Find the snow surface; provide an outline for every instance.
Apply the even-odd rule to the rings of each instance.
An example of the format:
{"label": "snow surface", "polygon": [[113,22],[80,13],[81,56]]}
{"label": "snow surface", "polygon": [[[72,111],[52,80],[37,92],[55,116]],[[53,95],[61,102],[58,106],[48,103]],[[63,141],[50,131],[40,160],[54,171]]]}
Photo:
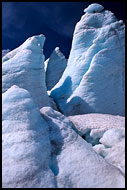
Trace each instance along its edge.
{"label": "snow surface", "polygon": [[13,85],[16,85],[29,91],[32,97],[36,103],[39,107],[40,108],[43,106],[48,106],[50,105],[48,96],[46,90],[45,80],[44,63],[43,47],[45,39],[46,38],[42,35],[38,35],[40,36],[34,36],[27,39],[21,46],[5,55],[2,61],[3,61],[2,68],[2,93],[4,92]]}
{"label": "snow surface", "polygon": [[124,175],[125,173],[125,124],[125,117],[105,114],[97,114],[93,113],[95,114],[86,114],[82,115],[70,116],[68,117],[69,119],[74,125],[77,130],[77,133],[83,137],[88,143],[92,144],[94,150],[108,162],[121,170]]}
{"label": "snow surface", "polygon": [[[120,20],[119,22],[112,12],[106,10],[98,13],[87,13],[82,16],[80,21],[76,25],[74,33],[70,55],[68,61],[67,66],[60,80],[51,91],[51,95],[57,103],[61,111],[66,115],[72,115],[88,113],[103,113],[124,116],[125,112],[125,24]],[[92,11],[95,9],[95,5],[90,5]]]}
{"label": "snow surface", "polygon": [[50,135],[50,140],[52,145],[52,149],[53,161],[54,165],[52,167],[57,177],[57,188],[88,188],[119,187],[124,187],[124,178],[120,171],[116,168],[106,162],[103,158],[96,154],[91,145],[81,138],[74,130],[73,126],[69,120],[65,116],[49,107],[43,107],[40,111],[42,115],[48,123],[49,127]]}
{"label": "snow surface", "polygon": [[125,173],[125,140],[123,137],[123,139],[114,145],[113,147],[109,149],[108,153],[105,157],[105,161],[106,159],[107,161],[115,166],[120,169],[123,173],[124,175]]}
{"label": "snow surface", "polygon": [[100,140],[100,144],[101,143],[104,145],[108,147],[112,147],[113,146],[117,143],[121,141],[122,141],[123,138],[125,138],[125,131],[124,131],[121,129],[111,128],[113,129],[110,129],[105,132]]}
{"label": "snow surface", "polygon": [[2,146],[2,179],[3,188],[56,188],[67,187],[65,188],[76,187],[103,187],[124,187],[124,177],[120,170],[108,163],[93,150],[92,146],[85,141],[74,131],[74,127],[67,117],[49,107],[43,107],[41,110],[41,116],[38,108],[31,97],[30,93],[26,90],[14,85],[5,92],[2,96]]}
{"label": "snow surface", "polygon": [[[80,135],[83,135],[90,131],[92,132],[90,133],[93,138],[99,138],[103,136],[104,132],[108,130],[108,129],[115,128],[119,130],[124,131],[125,129],[125,117],[120,116],[118,115],[116,116],[107,114],[91,113],[92,114],[87,114],[71,116],[68,117],[72,122],[74,124]],[[97,137],[95,136],[98,135]]]}
{"label": "snow surface", "polygon": [[7,90],[2,96],[2,152],[2,180],[3,188],[29,188],[56,187],[56,182],[52,171],[49,166],[50,161],[51,149],[49,137],[48,132],[48,126],[44,119],[41,117],[39,109],[34,103],[29,92],[24,89],[22,89],[17,86],[13,86]]}
{"label": "snow surface", "polygon": [[[93,147],[94,150],[107,161],[111,164],[115,166],[121,170],[124,175],[125,173],[125,138],[122,138],[120,141],[115,144],[110,148],[106,146],[105,146],[102,144],[97,144],[94,146]],[[114,138],[115,134],[114,132],[113,136]]]}
{"label": "snow surface", "polygon": [[97,145],[93,146],[93,149],[100,155],[104,158],[107,157],[105,156],[109,154],[108,153],[110,149],[111,148],[107,148],[102,144],[95,144]]}
{"label": "snow surface", "polygon": [[45,64],[46,76],[46,82],[47,90],[51,90],[60,79],[66,67],[67,63],[67,61],[65,57],[61,52],[59,48],[60,47],[56,47],[52,53],[50,57],[50,58],[47,59],[44,64]]}

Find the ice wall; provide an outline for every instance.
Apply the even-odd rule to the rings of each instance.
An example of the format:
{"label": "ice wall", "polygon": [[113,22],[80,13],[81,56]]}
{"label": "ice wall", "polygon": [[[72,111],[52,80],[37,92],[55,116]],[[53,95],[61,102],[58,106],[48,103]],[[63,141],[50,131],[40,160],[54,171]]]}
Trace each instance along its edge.
{"label": "ice wall", "polygon": [[67,115],[71,115],[87,113],[103,113],[117,115],[125,115],[125,26],[122,20],[118,21],[114,14],[107,10],[103,10],[102,6],[98,4],[93,4],[84,10],[85,14],[81,18],[81,19],[76,25],[73,37],[72,46],[67,66],[60,80],[51,91],[51,96],[54,98],[62,112]]}
{"label": "ice wall", "polygon": [[40,35],[38,36],[34,36],[27,39],[21,46],[10,52],[6,55],[3,58],[2,63],[3,61],[2,68],[2,93],[4,92],[13,85],[16,85],[29,91],[32,97],[36,103],[39,107],[40,108],[44,106],[48,106],[50,105],[49,100],[46,89],[45,81],[44,62],[43,47],[45,39],[44,35]]}

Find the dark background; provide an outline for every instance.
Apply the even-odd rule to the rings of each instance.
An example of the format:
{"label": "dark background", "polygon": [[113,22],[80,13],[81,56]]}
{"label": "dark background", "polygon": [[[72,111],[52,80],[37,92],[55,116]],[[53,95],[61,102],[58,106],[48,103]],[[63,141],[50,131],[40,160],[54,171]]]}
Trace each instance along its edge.
{"label": "dark background", "polygon": [[[43,34],[45,35],[46,39],[44,47],[44,53],[46,58],[48,58],[54,49],[55,47],[59,47],[66,57],[68,58],[71,47],[73,32],[76,24],[84,13],[84,9],[94,2],[87,2],[2,2],[2,49],[10,49],[10,50],[14,49],[20,45],[29,37],[34,35]],[[105,9],[113,12],[119,20],[123,20],[125,23],[125,4],[123,1],[117,2],[104,2],[96,1],[96,3],[99,3],[104,6]]]}

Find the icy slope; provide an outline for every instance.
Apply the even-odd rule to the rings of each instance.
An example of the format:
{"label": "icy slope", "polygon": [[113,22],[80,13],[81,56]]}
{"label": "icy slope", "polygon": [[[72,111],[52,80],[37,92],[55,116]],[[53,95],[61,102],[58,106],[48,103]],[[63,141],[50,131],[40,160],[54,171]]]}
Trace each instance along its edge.
{"label": "icy slope", "polygon": [[60,80],[51,91],[51,95],[55,100],[59,106],[60,110],[67,115],[73,115],[87,113],[95,113],[93,112],[119,115],[124,115],[125,109],[125,101],[124,103],[125,95],[125,78],[124,80],[125,72],[125,24],[120,20],[119,22],[112,12],[105,10],[101,10],[104,8],[100,5],[96,4],[92,4],[87,8],[85,10],[85,14],[81,18],[81,19],[76,25],[73,38],[71,50],[67,66]]}
{"label": "icy slope", "polygon": [[88,142],[93,145],[93,149],[106,160],[110,163],[117,167],[124,173],[125,173],[125,124],[125,117],[111,115],[105,114],[95,114],[90,113],[92,114],[77,115],[68,117],[69,119],[74,125],[77,130],[78,134],[79,134]]}
{"label": "icy slope", "polygon": [[46,73],[46,82],[47,90],[51,90],[60,79],[66,67],[67,63],[67,61],[65,57],[61,52],[59,48],[60,47],[56,47],[52,53],[49,59],[45,61]]}
{"label": "icy slope", "polygon": [[107,114],[91,113],[92,114],[88,114],[80,115],[70,116],[68,117],[71,122],[75,125],[77,129],[79,134],[82,135],[86,134],[89,131],[91,131],[91,135],[92,135],[94,131],[94,136],[95,134],[95,129],[98,134],[98,136],[100,131],[100,136],[101,138],[105,131],[112,128],[120,129],[124,131],[125,129],[125,117],[120,116],[118,115],[116,116]]}
{"label": "icy slope", "polygon": [[46,38],[42,35],[38,35],[40,36],[34,36],[27,39],[21,46],[5,55],[3,58],[2,71],[2,92],[4,92],[13,85],[16,85],[29,91],[32,97],[36,103],[39,107],[40,108],[43,106],[48,106],[50,105],[48,96],[47,95],[45,81],[44,62],[43,47],[45,39]]}
{"label": "icy slope", "polygon": [[49,167],[51,167],[56,175],[57,183],[57,188],[98,188],[111,188],[124,187],[124,178],[121,172],[115,167],[106,162],[103,158],[96,154],[91,145],[89,144],[74,131],[74,127],[71,123],[65,116],[49,107],[44,107],[40,110],[42,115],[48,123],[49,127],[49,135],[52,147],[52,161],[53,165]]}
{"label": "icy slope", "polygon": [[16,86],[13,86],[3,93],[2,100],[2,138],[2,182],[3,188],[62,188],[60,187],[68,188],[85,187],[90,188],[97,187],[101,188],[105,187],[124,187],[124,176],[118,169],[107,162],[95,152],[90,144],[89,144],[76,133],[73,125],[65,116],[49,107],[43,107],[41,110],[41,116],[38,107],[34,103],[29,92]]}
{"label": "icy slope", "polygon": [[38,108],[34,103],[29,92],[16,86],[13,86],[5,92],[2,96],[2,152],[2,180],[3,188],[29,188],[56,187],[56,184],[53,172],[49,167],[51,151],[51,149],[48,130],[48,126],[44,119],[41,117],[40,112]]}

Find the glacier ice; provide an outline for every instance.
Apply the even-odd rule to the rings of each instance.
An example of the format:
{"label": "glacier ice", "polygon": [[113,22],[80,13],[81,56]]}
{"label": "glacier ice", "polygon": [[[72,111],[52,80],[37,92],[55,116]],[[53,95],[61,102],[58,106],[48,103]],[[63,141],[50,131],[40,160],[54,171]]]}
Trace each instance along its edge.
{"label": "glacier ice", "polygon": [[3,188],[59,188],[64,187],[68,188],[79,187],[124,187],[124,177],[120,170],[111,165],[98,155],[95,152],[92,148],[92,146],[82,139],[75,131],[71,122],[65,116],[49,107],[43,107],[39,113],[39,109],[36,105],[31,97],[30,93],[26,90],[14,85],[5,92],[2,96],[2,109],[3,114],[2,129],[2,169]]}
{"label": "glacier ice", "polygon": [[48,122],[50,134],[50,139],[52,146],[53,152],[52,154],[54,159],[53,160],[54,165],[52,167],[56,173],[57,177],[57,188],[88,188],[119,187],[124,187],[124,178],[122,173],[118,169],[107,162],[101,157],[95,153],[91,145],[81,138],[75,131],[72,124],[65,116],[49,107],[43,107],[40,111],[43,117]]}
{"label": "glacier ice", "polygon": [[106,157],[106,154],[107,156],[110,148],[106,148],[103,144],[95,144],[97,145],[93,146],[93,149],[100,155],[104,158]]}
{"label": "glacier ice", "polygon": [[125,119],[124,115],[125,79],[125,64],[125,27],[123,21],[118,21],[112,12],[103,9],[105,8],[101,5],[94,3],[84,10],[85,13],[77,24],[74,32],[72,46],[68,62],[57,46],[52,54],[46,61],[43,52],[43,47],[45,40],[44,35],[33,36],[29,38],[20,46],[2,57],[2,150],[2,184],[3,188],[113,188],[120,188],[125,187]]}
{"label": "glacier ice", "polygon": [[106,131],[112,128],[114,128],[120,130],[125,130],[125,117],[120,116],[118,115],[116,116],[107,114],[91,113],[90,114],[86,114],[80,115],[70,116],[68,117],[70,121],[74,124],[78,131],[78,132],[81,136],[86,134],[86,133],[90,131],[91,133],[90,132],[91,137],[96,138],[101,138]]}
{"label": "glacier ice", "polygon": [[121,173],[125,173],[125,123],[125,117],[105,114],[90,113],[92,114],[77,115],[73,116],[69,116],[68,118],[74,125],[77,130],[77,133],[85,139],[88,143],[92,144],[94,150],[107,161],[118,168],[123,172]]}
{"label": "glacier ice", "polygon": [[96,3],[94,3],[90,5],[84,10],[84,12],[89,13],[95,13],[100,12],[105,8],[101,5]]}
{"label": "glacier ice", "polygon": [[44,119],[41,117],[39,109],[35,104],[30,94],[27,90],[18,87],[18,86],[14,85],[5,92],[2,96],[2,180],[3,188],[29,188],[56,187],[56,181],[53,173],[49,166],[51,151],[50,141],[49,139],[48,126]]}
{"label": "glacier ice", "polygon": [[[113,165],[120,169],[124,175],[125,173],[125,139],[124,137],[112,145],[112,147],[106,146],[103,144],[97,144],[94,146],[93,147],[94,150],[108,162]],[[113,137],[115,137],[115,133],[114,132]]]}
{"label": "glacier ice", "polygon": [[109,149],[108,154],[105,155],[105,160],[112,164],[118,168],[123,172],[124,175],[125,173],[125,138],[123,138],[123,139],[114,145],[114,146]]}
{"label": "glacier ice", "polygon": [[16,85],[29,91],[32,97],[36,103],[39,107],[40,108],[43,106],[50,106],[50,104],[46,89],[45,81],[44,62],[43,47],[45,39],[46,38],[42,35],[37,35],[39,36],[34,36],[29,38],[19,47],[10,52],[3,57],[2,72],[2,92],[4,92],[13,85]]}
{"label": "glacier ice", "polygon": [[[49,95],[54,98],[62,112],[67,115],[72,115],[88,113],[103,113],[124,116],[125,112],[125,24],[120,20],[119,22],[113,13],[107,10],[99,11],[99,6],[94,4],[87,8],[84,15],[82,16],[80,21],[76,25],[74,33],[70,55],[68,61],[67,66],[60,80],[51,91]],[[94,8],[96,10],[93,12]]]}
{"label": "glacier ice", "polygon": [[67,63],[67,61],[65,57],[61,51],[60,51],[59,47],[56,47],[52,53],[50,57],[51,58],[48,58],[45,62],[46,78],[46,82],[47,90],[51,90],[60,79],[66,67]]}
{"label": "glacier ice", "polygon": [[108,147],[112,147],[113,146],[117,143],[121,141],[125,138],[125,131],[121,129],[117,128],[112,128],[110,129],[109,129],[105,132],[100,140],[100,144],[101,143]]}

